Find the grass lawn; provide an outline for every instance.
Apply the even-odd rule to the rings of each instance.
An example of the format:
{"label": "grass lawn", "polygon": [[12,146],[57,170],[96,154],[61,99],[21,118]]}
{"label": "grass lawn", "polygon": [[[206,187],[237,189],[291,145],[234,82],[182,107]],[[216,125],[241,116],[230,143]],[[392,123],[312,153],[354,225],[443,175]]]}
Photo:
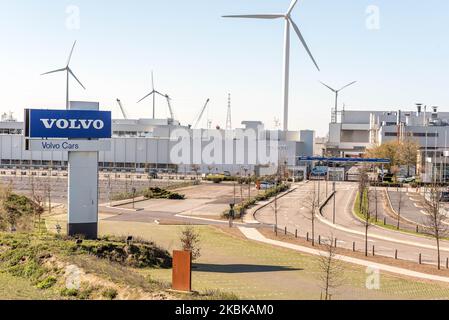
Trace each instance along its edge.
{"label": "grass lawn", "polygon": [[[320,284],[317,279],[319,274],[317,257],[305,255],[289,250],[247,240],[224,232],[214,227],[201,226],[196,227],[201,236],[202,256],[197,262],[193,271],[193,289],[200,291],[211,289],[219,289],[224,292],[236,294],[240,299],[319,299],[321,291]],[[367,273],[365,268],[344,263],[344,285],[335,291],[332,299],[449,299],[449,284],[425,282],[383,273],[381,274],[379,290],[366,290]],[[163,226],[143,223],[125,222],[101,221],[99,230],[102,234],[125,235],[135,235],[153,241],[170,251],[174,249],[179,249],[179,234],[182,227],[178,226]],[[167,281],[171,281],[171,270],[149,270],[144,272],[150,275],[153,279]]]}
{"label": "grass lawn", "polygon": [[28,280],[21,278],[12,276],[6,273],[0,273],[0,300],[47,300],[56,299],[60,298],[59,294],[50,290],[45,290],[45,291],[38,289],[34,286]]}

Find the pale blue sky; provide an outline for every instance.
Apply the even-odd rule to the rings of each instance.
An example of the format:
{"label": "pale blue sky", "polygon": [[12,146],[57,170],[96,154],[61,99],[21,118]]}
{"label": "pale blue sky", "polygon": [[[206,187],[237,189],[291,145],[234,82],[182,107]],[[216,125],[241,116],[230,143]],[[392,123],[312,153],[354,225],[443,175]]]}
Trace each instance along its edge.
{"label": "pale blue sky", "polygon": [[[89,90],[83,91],[73,82],[71,99],[100,101],[104,109],[113,110],[116,117],[121,116],[114,99],[121,98],[130,115],[151,118],[151,100],[138,105],[137,101],[150,90],[150,70],[154,68],[157,89],[171,95],[177,118],[184,124],[192,122],[207,97],[212,98],[210,116],[214,124],[226,125],[227,92],[233,94],[233,122],[235,127],[243,120],[260,120],[273,128],[275,116],[282,122],[282,79],[283,21],[235,20],[221,19],[223,14],[266,13],[284,13],[291,0],[131,0],[127,1],[97,0],[60,1],[48,0],[0,0],[0,38],[2,42],[0,57],[1,112],[11,110],[21,119],[24,107],[64,108],[65,94],[65,80],[62,74],[41,77],[40,73],[64,66],[72,41],[79,41],[73,57],[72,69]],[[412,108],[415,102],[441,106],[446,112],[449,107],[449,0],[300,0],[293,15],[323,72],[317,72],[296,38],[292,38],[290,130],[315,129],[321,135],[326,134],[333,100],[333,94],[319,84],[319,79],[337,87],[357,79],[359,83],[342,94],[341,101],[350,108],[369,109],[399,109]],[[366,27],[367,9],[371,4],[380,8],[380,30],[370,30]],[[71,4],[80,8],[80,30],[71,30],[66,27],[67,9]],[[157,116],[164,117],[168,115],[166,104],[159,100]]]}

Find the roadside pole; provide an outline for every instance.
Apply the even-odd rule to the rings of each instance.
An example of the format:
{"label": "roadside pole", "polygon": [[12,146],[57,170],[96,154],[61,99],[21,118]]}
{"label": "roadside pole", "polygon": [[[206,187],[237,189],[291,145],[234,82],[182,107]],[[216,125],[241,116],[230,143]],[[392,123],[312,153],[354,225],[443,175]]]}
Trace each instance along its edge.
{"label": "roadside pole", "polygon": [[337,223],[336,222],[336,183],[337,182],[333,181],[333,224]]}

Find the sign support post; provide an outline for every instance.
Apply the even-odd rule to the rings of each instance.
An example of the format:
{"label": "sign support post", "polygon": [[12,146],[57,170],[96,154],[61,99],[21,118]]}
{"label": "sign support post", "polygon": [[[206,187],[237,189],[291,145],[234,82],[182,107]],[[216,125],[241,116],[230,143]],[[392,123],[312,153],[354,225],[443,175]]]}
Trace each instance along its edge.
{"label": "sign support post", "polygon": [[[86,152],[82,152],[68,151],[68,219],[67,228],[69,236],[74,236],[81,235],[88,239],[98,239],[98,151]],[[99,103],[89,102],[70,102],[70,110],[90,110],[99,111]]]}

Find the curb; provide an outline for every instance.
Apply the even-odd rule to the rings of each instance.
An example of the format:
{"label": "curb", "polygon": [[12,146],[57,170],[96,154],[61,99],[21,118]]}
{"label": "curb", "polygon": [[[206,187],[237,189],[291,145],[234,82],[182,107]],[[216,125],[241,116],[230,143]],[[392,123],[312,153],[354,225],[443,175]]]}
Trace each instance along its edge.
{"label": "curb", "polygon": [[[449,283],[449,277],[440,276],[424,273],[413,271],[411,270],[373,262],[369,261],[342,255],[336,255],[335,259],[345,262],[370,268],[376,268],[383,271],[404,276],[421,279]],[[324,256],[329,253],[323,251],[275,240],[269,239],[264,236],[256,229],[242,228],[238,228],[247,239],[258,242],[288,249],[307,254],[318,256]]]}
{"label": "curb", "polygon": [[[388,241],[396,243],[403,244],[410,246],[423,248],[425,249],[436,250],[436,246],[428,245],[414,242],[410,242],[405,240],[401,240],[389,237],[386,237],[378,235],[372,235],[372,234],[368,236],[373,239],[383,240],[384,241]],[[320,213],[317,217],[323,223],[335,229],[348,233],[361,236],[359,235],[365,236],[364,232],[353,230],[349,228],[341,226],[337,224],[334,225],[333,223],[329,221]],[[449,247],[441,247],[440,250],[442,251],[449,252]],[[419,237],[415,235],[406,234],[410,236]],[[389,230],[378,227],[383,230]],[[376,227],[378,226],[373,226]]]}
{"label": "curb", "polygon": [[[257,222],[252,222],[255,224],[261,224],[256,218],[256,214],[262,209],[273,203],[276,199],[273,199],[262,205],[261,206],[254,210],[254,211],[252,214],[253,220]],[[291,189],[286,191],[281,195],[277,197],[277,200],[291,193],[296,190],[297,190],[298,187],[295,187]]]}
{"label": "curb", "polygon": [[393,213],[401,219],[407,222],[413,224],[411,225],[416,225],[422,227],[422,228],[426,228],[427,227],[421,224],[408,219],[401,216],[400,216],[394,208],[392,204],[390,196],[388,190],[385,190],[387,201],[388,199],[388,204]]}

